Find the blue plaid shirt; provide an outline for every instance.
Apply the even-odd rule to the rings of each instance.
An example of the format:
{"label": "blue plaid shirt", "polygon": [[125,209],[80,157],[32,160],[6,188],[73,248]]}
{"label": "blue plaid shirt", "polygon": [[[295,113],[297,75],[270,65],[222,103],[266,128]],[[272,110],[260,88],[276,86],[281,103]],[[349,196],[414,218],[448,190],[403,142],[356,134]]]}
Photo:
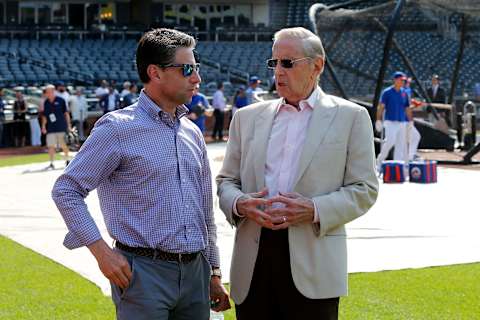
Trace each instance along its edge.
{"label": "blue plaid shirt", "polygon": [[55,183],[52,193],[53,198],[69,230],[63,244],[70,249],[88,245],[100,239],[101,235],[83,200],[91,190],[97,188],[100,205],[109,234],[112,238],[132,247],[148,247],[176,253],[187,253],[203,251],[211,265],[216,267],[220,266],[218,249],[216,245],[216,228],[213,215],[211,174],[204,139],[198,128],[184,116],[189,110],[184,106],[177,107],[175,118],[164,112],[142,91],[137,103],[126,108],[106,114],[98,120],[90,136],[75,157]]}

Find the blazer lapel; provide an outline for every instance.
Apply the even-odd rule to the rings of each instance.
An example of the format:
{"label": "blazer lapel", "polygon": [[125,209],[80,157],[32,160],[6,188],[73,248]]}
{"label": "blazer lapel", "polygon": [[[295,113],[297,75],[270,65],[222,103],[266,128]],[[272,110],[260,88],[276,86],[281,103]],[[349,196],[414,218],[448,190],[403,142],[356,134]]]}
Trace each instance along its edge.
{"label": "blazer lapel", "polygon": [[281,100],[276,100],[268,105],[264,109],[255,120],[254,132],[254,136],[252,144],[255,157],[254,168],[257,190],[258,192],[265,187],[265,172],[266,154],[270,135],[277,107]]}
{"label": "blazer lapel", "polygon": [[329,129],[338,109],[338,107],[333,100],[326,95],[323,95],[314,110],[307,130],[307,134],[300,158],[296,177],[293,186],[295,187],[310,163],[314,155]]}

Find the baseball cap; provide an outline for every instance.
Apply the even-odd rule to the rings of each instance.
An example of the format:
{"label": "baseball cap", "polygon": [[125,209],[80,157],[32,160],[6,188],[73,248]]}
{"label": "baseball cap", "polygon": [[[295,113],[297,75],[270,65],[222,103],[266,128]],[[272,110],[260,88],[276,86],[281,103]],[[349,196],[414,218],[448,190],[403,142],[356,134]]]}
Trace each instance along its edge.
{"label": "baseball cap", "polygon": [[400,71],[398,71],[394,73],[392,77],[395,79],[399,78],[406,79],[406,74]]}
{"label": "baseball cap", "polygon": [[257,76],[252,76],[251,78],[250,76],[249,82],[252,83],[259,83],[261,82]]}

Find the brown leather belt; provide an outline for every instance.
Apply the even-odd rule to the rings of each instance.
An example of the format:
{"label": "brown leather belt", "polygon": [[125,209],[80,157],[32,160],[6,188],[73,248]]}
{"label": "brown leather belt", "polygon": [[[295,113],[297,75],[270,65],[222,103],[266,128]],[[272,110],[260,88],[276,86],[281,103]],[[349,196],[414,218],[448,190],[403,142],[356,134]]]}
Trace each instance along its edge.
{"label": "brown leather belt", "polygon": [[192,261],[198,256],[199,252],[191,253],[175,253],[167,252],[157,249],[138,247],[131,247],[120,242],[116,241],[115,246],[119,249],[136,255],[150,258],[155,259],[159,259],[167,261],[173,261],[185,263],[188,263]]}

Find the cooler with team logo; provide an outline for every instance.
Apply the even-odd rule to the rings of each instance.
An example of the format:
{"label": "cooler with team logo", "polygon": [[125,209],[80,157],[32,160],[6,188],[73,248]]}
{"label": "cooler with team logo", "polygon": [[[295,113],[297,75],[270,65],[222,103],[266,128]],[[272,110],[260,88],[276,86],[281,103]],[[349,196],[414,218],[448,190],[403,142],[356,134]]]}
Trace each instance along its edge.
{"label": "cooler with team logo", "polygon": [[409,181],[417,183],[437,183],[437,161],[425,160],[423,161],[413,161],[409,163]]}
{"label": "cooler with team logo", "polygon": [[404,162],[402,161],[385,161],[382,164],[383,183],[403,183],[405,180],[404,166]]}

